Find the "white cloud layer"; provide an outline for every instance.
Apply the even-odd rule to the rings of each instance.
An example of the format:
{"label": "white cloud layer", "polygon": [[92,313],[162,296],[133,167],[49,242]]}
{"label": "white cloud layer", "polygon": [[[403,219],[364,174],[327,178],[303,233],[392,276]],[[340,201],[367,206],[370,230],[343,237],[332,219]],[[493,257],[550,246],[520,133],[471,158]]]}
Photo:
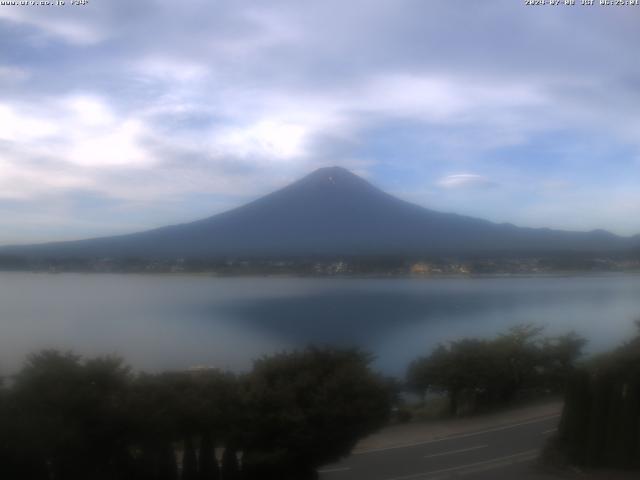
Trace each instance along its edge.
{"label": "white cloud layer", "polygon": [[453,174],[440,179],[437,183],[440,186],[444,188],[486,188],[496,184],[485,176],[474,174]]}
{"label": "white cloud layer", "polygon": [[[600,198],[598,216],[584,207],[571,217],[576,228],[608,228],[621,233],[640,232],[640,226],[628,220],[640,198],[628,183],[640,173],[640,140],[637,134],[640,115],[640,66],[632,49],[617,48],[635,42],[640,10],[599,8],[527,9],[509,0],[472,4],[459,1],[430,4],[416,0],[382,0],[377,2],[328,0],[311,5],[289,0],[259,4],[194,0],[187,9],[159,0],[94,2],[83,8],[0,8],[0,38],[6,46],[19,37],[0,64],[0,200],[13,202],[4,207],[2,243],[60,238],[60,232],[51,227],[57,217],[66,237],[144,227],[204,216],[271,190],[318,166],[338,164],[353,168],[392,192],[417,191],[424,185],[436,186],[439,198],[430,193],[411,197],[419,203],[525,225],[539,223],[541,211],[549,223],[561,224],[564,213],[551,213],[569,189],[579,190],[582,203]],[[22,223],[36,225],[42,216],[31,207],[46,200],[52,220],[38,234],[36,228],[22,229]],[[91,208],[105,225],[98,230],[83,212]],[[624,200],[606,202],[606,191],[625,191]],[[541,48],[540,41],[563,48]]]}

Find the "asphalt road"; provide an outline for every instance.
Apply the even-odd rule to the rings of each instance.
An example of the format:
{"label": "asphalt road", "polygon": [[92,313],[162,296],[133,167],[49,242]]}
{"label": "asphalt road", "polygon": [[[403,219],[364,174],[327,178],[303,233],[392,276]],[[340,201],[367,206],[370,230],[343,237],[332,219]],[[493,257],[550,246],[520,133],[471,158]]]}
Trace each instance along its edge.
{"label": "asphalt road", "polygon": [[431,480],[463,477],[473,480],[493,480],[512,479],[523,480],[548,478],[535,472],[532,467],[546,439],[555,431],[559,418],[558,414],[498,427],[405,446],[373,450],[352,455],[340,463],[324,467],[319,471],[321,480]]}

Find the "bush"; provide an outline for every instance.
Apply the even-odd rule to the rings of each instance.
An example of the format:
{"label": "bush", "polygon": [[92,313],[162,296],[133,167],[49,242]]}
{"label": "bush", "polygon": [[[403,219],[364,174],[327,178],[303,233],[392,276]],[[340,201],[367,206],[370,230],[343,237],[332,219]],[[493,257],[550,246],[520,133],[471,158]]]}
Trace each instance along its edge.
{"label": "bush", "polygon": [[418,359],[411,364],[407,372],[407,383],[414,390],[423,396],[430,392],[445,393],[449,399],[449,411],[453,415],[501,405],[511,401],[526,391],[561,392],[568,375],[572,372],[585,342],[575,334],[558,337],[541,337],[542,329],[529,325],[512,328],[507,333],[490,340],[468,338],[437,347],[430,355]]}
{"label": "bush", "polygon": [[559,449],[563,451],[572,464],[599,467],[640,468],[640,335],[630,342],[611,353],[598,357],[586,367],[575,374],[569,383],[565,398],[565,404],[557,441]]}
{"label": "bush", "polygon": [[247,427],[245,464],[258,471],[261,464],[271,471],[274,465],[286,465],[286,470],[277,472],[279,480],[314,478],[318,466],[337,460],[348,454],[362,436],[369,434],[384,424],[389,416],[392,395],[384,379],[372,373],[369,367],[370,357],[357,350],[342,350],[310,348],[304,351],[278,355],[257,361],[252,372],[247,379],[247,406],[249,414]]}
{"label": "bush", "polygon": [[[358,439],[383,424],[388,417],[392,395],[386,381],[369,370],[369,356],[357,351],[308,348],[304,351],[266,357],[256,362],[253,371],[241,378],[215,370],[133,375],[120,359],[108,357],[85,360],[71,353],[46,351],[30,356],[10,388],[0,388],[0,478],[34,480],[129,480],[177,480],[179,470],[183,480],[271,478],[279,480],[313,478],[318,466],[348,454]],[[224,448],[223,463],[219,466],[213,452],[216,447]]]}

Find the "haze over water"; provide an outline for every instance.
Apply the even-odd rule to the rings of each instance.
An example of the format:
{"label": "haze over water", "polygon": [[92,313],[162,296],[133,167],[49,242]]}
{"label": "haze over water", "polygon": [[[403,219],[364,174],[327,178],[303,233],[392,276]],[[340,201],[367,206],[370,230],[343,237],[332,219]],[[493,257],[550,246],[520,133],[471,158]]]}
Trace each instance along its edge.
{"label": "haze over water", "polygon": [[633,331],[633,320],[640,316],[640,275],[601,275],[563,277],[419,279],[256,278],[219,278],[204,276],[181,276],[2,273],[0,277],[0,370],[5,373],[16,369],[28,353],[44,347],[67,348],[86,355],[111,353],[121,355],[135,367],[147,370],[176,369],[205,365],[240,371],[249,367],[253,359],[270,352],[313,344],[357,346],[376,354],[375,366],[386,373],[401,375],[411,359],[429,351],[436,343],[466,336],[490,336],[512,325],[528,322],[546,325],[550,334],[574,330],[588,338],[591,352],[608,348],[626,339]]}

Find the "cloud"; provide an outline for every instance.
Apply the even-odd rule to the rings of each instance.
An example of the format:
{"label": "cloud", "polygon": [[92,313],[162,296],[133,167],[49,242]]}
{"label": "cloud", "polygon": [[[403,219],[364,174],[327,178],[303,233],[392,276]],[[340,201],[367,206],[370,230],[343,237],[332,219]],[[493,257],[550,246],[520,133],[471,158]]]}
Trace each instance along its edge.
{"label": "cloud", "polygon": [[286,160],[304,155],[303,144],[307,135],[304,126],[292,123],[265,120],[244,128],[230,128],[219,132],[213,142],[218,148],[228,152],[232,152],[242,157],[270,157],[276,159]]}
{"label": "cloud", "polygon": [[[220,0],[213,9],[209,0],[193,0],[187,9],[160,0],[109,1],[76,8],[0,8],[0,41],[10,45],[0,63],[0,196],[29,205],[44,199],[57,205],[50,215],[67,225],[90,193],[117,207],[118,213],[103,207],[105,226],[144,225],[143,208],[151,226],[215,211],[269,191],[319,166],[338,164],[351,167],[390,191],[416,191],[422,185],[436,185],[443,202],[438,207],[524,224],[538,221],[533,211],[549,211],[572,188],[595,192],[600,182],[610,189],[639,175],[640,66],[632,50],[618,47],[633,44],[638,33],[635,12],[603,8],[527,9],[509,0],[474,5],[459,1],[432,3],[410,0],[351,1],[328,0],[308,5],[292,0],[279,0],[268,5]],[[627,231],[634,229],[609,207],[611,222],[602,215],[602,227]],[[586,211],[575,216],[577,224],[591,225],[594,219]],[[0,230],[17,229],[19,221],[5,217]],[[554,188],[553,183],[566,178],[572,181],[567,188]],[[563,45],[557,49],[540,48],[542,37],[547,45]],[[425,204],[432,200],[427,194],[414,200]],[[28,222],[29,209],[21,209],[23,219]]]}
{"label": "cloud", "polygon": [[497,184],[485,176],[474,174],[453,174],[440,179],[437,183],[439,187],[450,189],[486,188],[496,186]]}
{"label": "cloud", "polygon": [[63,12],[67,15],[61,15],[61,10],[68,10],[60,8],[51,8],[25,5],[20,8],[3,7],[0,11],[0,19],[30,26],[44,32],[48,35],[58,37],[74,45],[90,45],[98,43],[105,39],[106,34],[94,25],[89,25],[78,15],[69,15],[69,11]]}

